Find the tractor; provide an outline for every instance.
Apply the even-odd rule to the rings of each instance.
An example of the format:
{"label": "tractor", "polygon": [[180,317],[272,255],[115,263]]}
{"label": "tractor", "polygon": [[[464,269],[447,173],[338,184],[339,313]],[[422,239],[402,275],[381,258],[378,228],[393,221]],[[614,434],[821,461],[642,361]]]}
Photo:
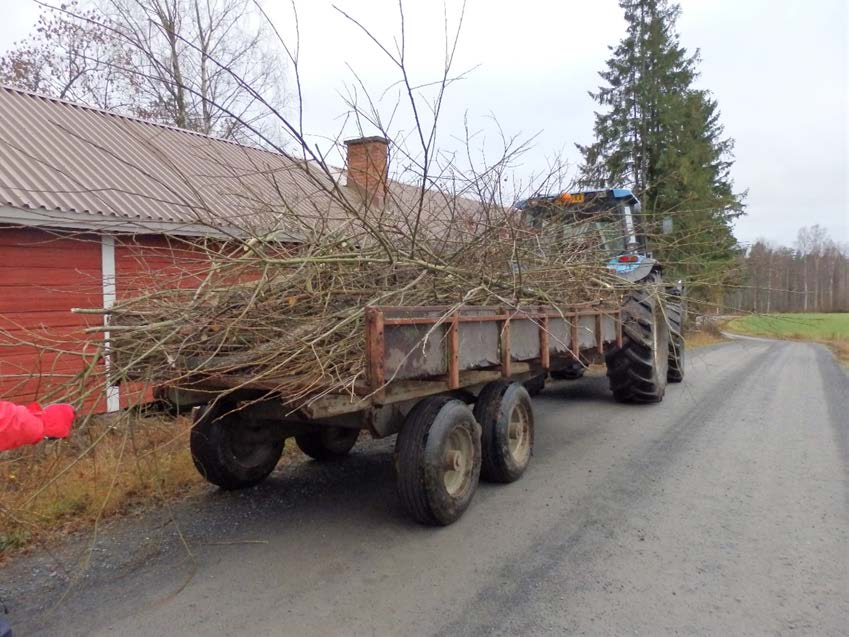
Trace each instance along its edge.
{"label": "tractor", "polygon": [[[529,226],[539,231],[545,244],[556,249],[573,250],[590,245],[596,255],[600,247],[609,271],[629,283],[630,290],[624,296],[621,308],[623,337],[622,345],[605,352],[605,361],[611,389],[616,400],[624,402],[649,403],[662,401],[667,383],[683,381],[685,348],[683,334],[684,308],[682,283],[664,287],[662,280],[662,266],[650,253],[638,198],[629,189],[607,189],[533,197],[516,205]],[[582,377],[586,368],[585,362],[577,358],[568,367],[550,371],[551,378],[573,380]],[[525,384],[531,393],[541,392],[547,378],[544,374],[530,380]],[[670,220],[665,220],[663,231],[671,230]]]}

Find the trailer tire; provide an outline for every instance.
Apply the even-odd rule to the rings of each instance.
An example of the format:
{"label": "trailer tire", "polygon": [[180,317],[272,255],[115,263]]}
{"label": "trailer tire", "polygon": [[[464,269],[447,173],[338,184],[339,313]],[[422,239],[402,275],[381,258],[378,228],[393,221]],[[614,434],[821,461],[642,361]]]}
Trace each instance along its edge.
{"label": "trailer tire", "polygon": [[525,388],[530,396],[535,396],[542,392],[545,387],[545,385],[547,374],[541,374],[527,380],[523,383]]}
{"label": "trailer tire", "polygon": [[296,444],[303,453],[317,461],[329,461],[338,460],[348,455],[358,439],[360,433],[358,429],[326,426],[312,431],[302,433],[295,436]]}
{"label": "trailer tire", "polygon": [[482,466],[481,471],[481,478],[490,482],[507,483],[514,482],[520,478],[529,464],[533,452],[534,432],[534,423],[532,406],[530,397],[522,384],[505,380],[489,382],[482,390],[475,405],[474,415],[481,427]]}
{"label": "trailer tire", "polygon": [[246,436],[256,430],[246,423],[240,413],[232,411],[233,405],[213,404],[196,408],[194,412],[194,423],[190,435],[190,450],[195,467],[206,480],[226,490],[246,488],[260,483],[272,472],[280,458],[284,447],[284,440],[255,442],[245,440]]}
{"label": "trailer tire", "polygon": [[586,367],[581,363],[576,361],[567,366],[567,367],[552,371],[551,376],[558,380],[576,380],[581,378],[585,375]]}
{"label": "trailer tire", "polygon": [[610,387],[616,400],[621,402],[644,403],[660,402],[663,398],[667,382],[669,341],[669,330],[659,296],[653,289],[630,293],[626,298],[621,310],[623,335],[622,347],[612,349],[605,356]]}
{"label": "trailer tire", "polygon": [[429,525],[447,525],[457,520],[467,509],[478,485],[481,463],[480,427],[476,421],[470,408],[462,401],[446,396],[431,396],[418,402],[409,413],[397,438],[395,456],[398,492],[404,506],[412,517],[421,523]]}
{"label": "trailer tire", "polygon": [[683,335],[683,324],[685,309],[683,301],[677,300],[668,303],[667,307],[667,311],[670,334],[667,381],[674,383],[681,382],[684,378],[686,347]]}

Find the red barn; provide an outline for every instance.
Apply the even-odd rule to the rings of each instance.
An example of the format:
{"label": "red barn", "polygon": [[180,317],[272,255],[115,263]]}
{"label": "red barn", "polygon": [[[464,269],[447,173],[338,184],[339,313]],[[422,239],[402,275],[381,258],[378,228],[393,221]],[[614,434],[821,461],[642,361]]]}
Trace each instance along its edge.
{"label": "red barn", "polygon": [[[204,237],[226,237],[249,224],[264,226],[285,241],[298,241],[299,228],[291,227],[292,215],[279,215],[279,210],[328,213],[335,204],[327,194],[328,176],[286,156],[0,86],[0,399],[20,401],[56,399],[57,388],[86,369],[102,372],[109,359],[83,347],[85,329],[103,322],[101,315],[72,313],[71,308],[101,308],[149,283],[187,285],[186,271],[202,269],[203,253],[192,249],[192,242]],[[367,207],[387,189],[387,141],[381,137],[349,141],[348,186],[339,186]],[[115,411],[123,404],[119,389],[89,384],[79,389],[88,405]]]}

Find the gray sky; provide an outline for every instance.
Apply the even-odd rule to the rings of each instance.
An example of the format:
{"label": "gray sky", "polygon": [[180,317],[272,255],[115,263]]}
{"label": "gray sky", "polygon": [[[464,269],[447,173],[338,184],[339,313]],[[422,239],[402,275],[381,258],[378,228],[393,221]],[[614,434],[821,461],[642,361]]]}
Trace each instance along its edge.
{"label": "gray sky", "polygon": [[[737,190],[749,190],[747,215],[736,224],[735,235],[744,243],[760,238],[791,245],[800,225],[825,225],[834,239],[849,243],[849,2],[845,0],[681,0],[683,13],[679,26],[682,42],[690,51],[700,48],[702,56],[700,86],[711,90],[718,101],[727,134],[736,140],[736,162],[732,172]],[[596,88],[609,50],[623,35],[624,25],[616,0],[469,0],[454,69],[478,68],[451,88],[444,108],[441,131],[445,147],[458,146],[451,138],[462,134],[465,116],[478,134],[474,143],[491,151],[498,136],[492,117],[508,135],[541,133],[516,170],[520,178],[545,169],[548,159],[560,154],[574,163],[578,157],[573,144],[591,142],[594,104],[586,92]],[[317,144],[327,147],[322,138],[338,134],[346,108],[340,94],[352,80],[349,63],[373,95],[380,95],[398,76],[367,38],[323,0],[298,1],[306,130],[315,133]],[[407,0],[408,56],[415,81],[426,82],[437,78],[442,60],[444,14],[441,1]],[[337,4],[365,24],[388,44],[398,32],[398,9],[395,0],[338,0]],[[5,9],[0,28],[0,50],[26,35],[38,14],[38,7],[27,0],[0,0]],[[291,15],[283,1],[263,2],[286,38],[293,34]],[[448,0],[448,23],[456,25],[459,3]],[[396,94],[390,90],[379,106],[388,115]],[[409,131],[409,120],[401,116],[394,128]],[[357,134],[349,125],[344,136]]]}

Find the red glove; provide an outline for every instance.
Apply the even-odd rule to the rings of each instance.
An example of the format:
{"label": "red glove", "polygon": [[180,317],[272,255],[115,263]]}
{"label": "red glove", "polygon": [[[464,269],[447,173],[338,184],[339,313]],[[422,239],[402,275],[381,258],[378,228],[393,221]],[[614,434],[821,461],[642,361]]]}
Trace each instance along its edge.
{"label": "red glove", "polygon": [[43,436],[53,438],[65,438],[70,434],[75,415],[73,407],[69,404],[55,404],[46,406],[42,410],[38,403],[34,403],[27,408],[35,415],[40,416],[43,424]]}
{"label": "red glove", "polygon": [[8,450],[25,445],[36,444],[46,436],[53,437],[65,437],[69,434],[74,417],[74,410],[70,405],[62,404],[52,405],[43,409],[39,404],[35,403],[25,407],[6,401],[0,401],[0,451]]}

